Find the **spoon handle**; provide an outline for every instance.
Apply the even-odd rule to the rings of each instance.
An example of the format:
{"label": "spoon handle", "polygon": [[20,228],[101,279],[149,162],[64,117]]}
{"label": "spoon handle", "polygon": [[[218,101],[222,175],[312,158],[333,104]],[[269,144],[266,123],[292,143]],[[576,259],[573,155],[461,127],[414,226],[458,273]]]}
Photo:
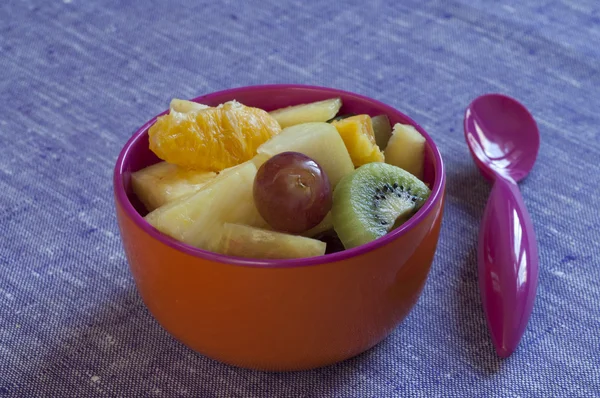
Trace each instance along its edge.
{"label": "spoon handle", "polygon": [[493,343],[499,356],[504,358],[510,356],[516,348],[526,328],[534,303],[537,285],[539,260],[535,235],[532,222],[517,184],[510,178],[497,176],[485,209],[479,235],[478,258],[479,285],[483,306]]}

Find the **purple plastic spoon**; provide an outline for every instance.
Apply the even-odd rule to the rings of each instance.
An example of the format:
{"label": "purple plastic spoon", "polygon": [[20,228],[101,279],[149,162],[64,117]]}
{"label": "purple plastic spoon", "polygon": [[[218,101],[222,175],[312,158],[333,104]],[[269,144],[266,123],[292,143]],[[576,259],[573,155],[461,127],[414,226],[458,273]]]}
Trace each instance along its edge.
{"label": "purple plastic spoon", "polygon": [[464,122],[465,137],[474,160],[480,171],[493,184],[480,227],[478,247],[478,275],[481,298],[492,340],[499,356],[505,358],[514,352],[526,328],[534,304],[538,278],[538,255],[536,239],[531,219],[527,211],[517,182],[525,178],[532,168],[538,153],[540,142],[539,131],[533,118],[525,107],[512,98],[497,94],[489,94],[477,98],[467,107]]}

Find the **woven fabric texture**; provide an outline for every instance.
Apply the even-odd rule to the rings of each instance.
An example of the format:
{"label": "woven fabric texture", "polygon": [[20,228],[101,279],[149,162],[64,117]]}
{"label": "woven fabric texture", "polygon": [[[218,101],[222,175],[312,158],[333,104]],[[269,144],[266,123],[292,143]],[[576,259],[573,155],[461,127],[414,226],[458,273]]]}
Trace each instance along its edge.
{"label": "woven fabric texture", "polygon": [[[0,9],[0,396],[14,397],[507,397],[600,397],[600,172],[600,3],[596,0],[485,1],[481,0],[335,2],[266,0],[261,2],[213,1],[1,1]],[[192,351],[165,332],[146,309],[136,291],[119,238],[112,195],[112,171],[118,153],[131,134],[149,118],[167,108],[171,97],[190,98],[227,88],[264,83],[299,83],[335,87],[373,97],[407,113],[429,132],[440,147],[447,169],[447,206],[435,261],[423,294],[410,316],[384,342],[358,357],[330,367],[296,373],[265,373],[224,366]],[[541,149],[533,172],[520,186],[538,236],[541,266],[538,293],[532,317],[517,353],[503,362],[496,357],[488,335],[478,293],[476,267],[476,237],[490,185],[478,174],[464,141],[462,127],[463,110],[473,98],[487,92],[500,92],[516,97],[532,111],[541,131]]]}

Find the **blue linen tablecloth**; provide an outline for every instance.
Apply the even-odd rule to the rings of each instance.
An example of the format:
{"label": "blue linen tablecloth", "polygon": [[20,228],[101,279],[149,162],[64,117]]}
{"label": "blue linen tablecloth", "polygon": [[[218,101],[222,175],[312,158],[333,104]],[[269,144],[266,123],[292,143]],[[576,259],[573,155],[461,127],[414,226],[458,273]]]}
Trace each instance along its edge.
{"label": "blue linen tablecloth", "polygon": [[[268,0],[261,2],[207,2],[3,1],[0,9],[0,397],[599,397],[600,385],[600,188],[600,5],[597,0],[480,1],[314,2]],[[137,294],[122,249],[114,215],[111,174],[119,150],[136,128],[166,107],[172,97],[188,98],[231,87],[267,83],[300,83],[336,87],[373,97],[406,112],[425,128],[438,143],[447,166],[448,202],[436,258],[426,287],[415,309],[390,337],[369,352],[334,366],[298,373],[263,373],[224,366],[193,352],[167,334],[150,315]],[[477,173],[462,136],[463,109],[475,96],[487,92],[501,92],[514,96],[530,108],[540,127],[542,143],[536,167],[521,187],[539,238],[541,267],[536,307],[518,351],[506,361],[498,360],[490,343],[478,295],[475,252],[479,221],[490,187]]]}

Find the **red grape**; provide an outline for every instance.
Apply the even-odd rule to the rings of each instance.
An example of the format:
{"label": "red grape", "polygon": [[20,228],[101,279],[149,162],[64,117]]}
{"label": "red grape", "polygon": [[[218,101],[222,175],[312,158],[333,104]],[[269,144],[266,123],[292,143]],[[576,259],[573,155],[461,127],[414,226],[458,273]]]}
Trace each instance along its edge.
{"label": "red grape", "polygon": [[318,163],[309,157],[298,152],[284,152],[274,156],[265,162],[259,169],[255,178],[253,192],[255,203],[260,214],[270,226],[277,230],[292,233],[301,233],[317,225],[331,209],[332,203],[332,191],[328,177]]}

